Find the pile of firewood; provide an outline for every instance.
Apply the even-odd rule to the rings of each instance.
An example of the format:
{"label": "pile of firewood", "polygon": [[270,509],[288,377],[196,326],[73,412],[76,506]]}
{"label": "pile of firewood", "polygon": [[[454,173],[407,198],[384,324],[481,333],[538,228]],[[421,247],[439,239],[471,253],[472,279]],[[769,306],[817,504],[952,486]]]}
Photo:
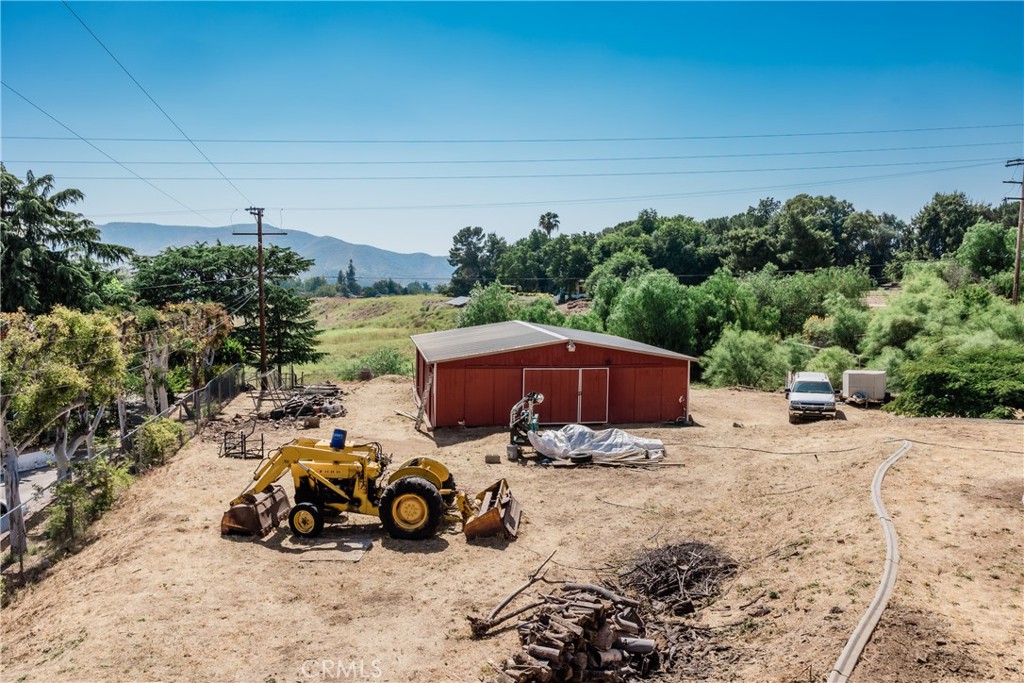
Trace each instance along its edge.
{"label": "pile of firewood", "polygon": [[516,624],[522,649],[506,661],[492,680],[496,683],[542,683],[566,681],[620,683],[633,680],[657,669],[659,660],[655,641],[644,637],[644,624],[636,610],[636,602],[594,585],[566,583],[560,591],[543,596],[544,604],[536,608],[530,616]]}
{"label": "pile of firewood", "polygon": [[[474,637],[482,637],[496,627],[518,617],[516,627],[523,649],[500,665],[491,664],[498,674],[490,679],[493,683],[553,683],[562,681],[623,683],[641,679],[660,670],[701,678],[712,660],[730,648],[717,640],[712,629],[701,625],[697,610],[718,594],[721,583],[737,572],[737,562],[707,543],[690,541],[661,546],[638,554],[618,576],[604,585],[547,581],[542,571],[555,553],[551,554],[521,587],[509,594],[486,618],[468,617]],[[540,595],[528,605],[498,616],[516,597],[538,582],[560,584],[556,591]]]}

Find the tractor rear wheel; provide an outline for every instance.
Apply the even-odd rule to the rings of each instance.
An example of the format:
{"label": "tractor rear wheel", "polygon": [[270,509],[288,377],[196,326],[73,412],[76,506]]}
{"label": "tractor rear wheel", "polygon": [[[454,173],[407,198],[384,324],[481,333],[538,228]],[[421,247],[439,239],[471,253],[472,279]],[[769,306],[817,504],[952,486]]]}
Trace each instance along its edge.
{"label": "tractor rear wheel", "polygon": [[323,515],[317,506],[309,502],[300,502],[293,507],[289,514],[289,525],[294,535],[306,538],[318,537],[322,531],[324,524]]}
{"label": "tractor rear wheel", "polygon": [[392,483],[383,493],[380,500],[379,513],[382,524],[391,537],[399,539],[416,540],[427,538],[435,534],[443,518],[443,502],[439,490],[429,481],[421,477],[404,477]]}

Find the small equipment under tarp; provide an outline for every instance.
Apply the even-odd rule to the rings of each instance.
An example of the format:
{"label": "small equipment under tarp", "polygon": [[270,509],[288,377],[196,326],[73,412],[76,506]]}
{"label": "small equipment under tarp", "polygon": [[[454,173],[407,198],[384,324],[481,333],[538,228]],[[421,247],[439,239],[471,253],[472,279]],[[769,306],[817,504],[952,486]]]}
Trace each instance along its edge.
{"label": "small equipment under tarp", "polygon": [[636,436],[619,429],[594,430],[578,424],[569,424],[558,430],[550,430],[539,433],[533,432],[528,433],[529,440],[538,454],[553,460],[579,464],[592,462],[603,465],[636,465],[655,464],[665,459],[665,447],[662,441]]}

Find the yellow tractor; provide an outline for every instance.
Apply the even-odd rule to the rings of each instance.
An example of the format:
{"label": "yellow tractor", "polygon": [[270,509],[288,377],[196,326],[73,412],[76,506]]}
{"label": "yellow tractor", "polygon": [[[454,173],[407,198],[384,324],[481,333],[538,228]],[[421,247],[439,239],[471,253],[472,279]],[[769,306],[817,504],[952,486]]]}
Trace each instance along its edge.
{"label": "yellow tractor", "polygon": [[[287,517],[292,532],[299,537],[317,537],[321,532],[327,517],[349,512],[377,516],[390,536],[400,539],[423,539],[435,535],[443,521],[462,522],[467,538],[498,534],[517,536],[521,510],[503,478],[472,499],[457,489],[452,474],[441,462],[427,457],[417,457],[402,463],[392,475],[385,475],[391,459],[377,442],[345,447],[344,442],[299,438],[277,449],[257,467],[253,477],[254,483],[232,501],[221,522],[221,533],[243,532],[263,536]],[[288,497],[283,487],[275,482],[288,470],[294,480],[295,504],[289,508]]]}

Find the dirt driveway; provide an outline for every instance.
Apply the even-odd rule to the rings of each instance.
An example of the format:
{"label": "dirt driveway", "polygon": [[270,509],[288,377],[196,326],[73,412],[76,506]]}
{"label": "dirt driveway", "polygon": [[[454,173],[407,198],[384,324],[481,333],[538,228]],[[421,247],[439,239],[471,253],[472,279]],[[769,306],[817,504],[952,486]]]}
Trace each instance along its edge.
{"label": "dirt driveway", "polygon": [[[517,541],[470,544],[456,531],[423,543],[383,539],[375,520],[353,516],[346,527],[327,527],[321,541],[328,546],[351,537],[370,537],[374,545],[360,562],[310,561],[290,543],[286,527],[261,541],[220,537],[218,521],[227,504],[246,484],[255,463],[217,458],[219,430],[191,442],[170,464],[138,481],[99,525],[97,541],[57,565],[42,582],[20,596],[0,617],[3,681],[228,681],[272,683],[351,680],[471,682],[491,673],[487,660],[501,661],[517,647],[514,631],[484,640],[471,640],[465,615],[486,613],[556,548],[551,577],[596,580],[644,547],[688,538],[712,543],[739,561],[741,571],[719,600],[699,614],[727,646],[708,680],[823,681],[876,589],[885,546],[868,494],[874,470],[906,438],[918,441],[889,474],[882,493],[900,536],[901,561],[895,595],[854,676],[854,681],[1020,681],[1024,671],[1024,553],[1023,426],[950,420],[907,420],[849,407],[837,422],[789,426],[782,396],[727,390],[693,390],[694,428],[636,426],[632,431],[666,441],[671,466],[655,470],[559,469],[483,462],[485,453],[503,453],[507,436],[500,430],[441,430],[432,438],[418,433],[395,409],[412,409],[411,381],[386,377],[348,388],[348,416],[311,431],[269,430],[268,444],[275,445],[300,435],[328,438],[333,427],[345,427],[354,441],[376,440],[399,458],[428,453],[451,465],[461,487],[474,492],[505,476],[526,510]],[[246,411],[245,397],[228,408]]]}

